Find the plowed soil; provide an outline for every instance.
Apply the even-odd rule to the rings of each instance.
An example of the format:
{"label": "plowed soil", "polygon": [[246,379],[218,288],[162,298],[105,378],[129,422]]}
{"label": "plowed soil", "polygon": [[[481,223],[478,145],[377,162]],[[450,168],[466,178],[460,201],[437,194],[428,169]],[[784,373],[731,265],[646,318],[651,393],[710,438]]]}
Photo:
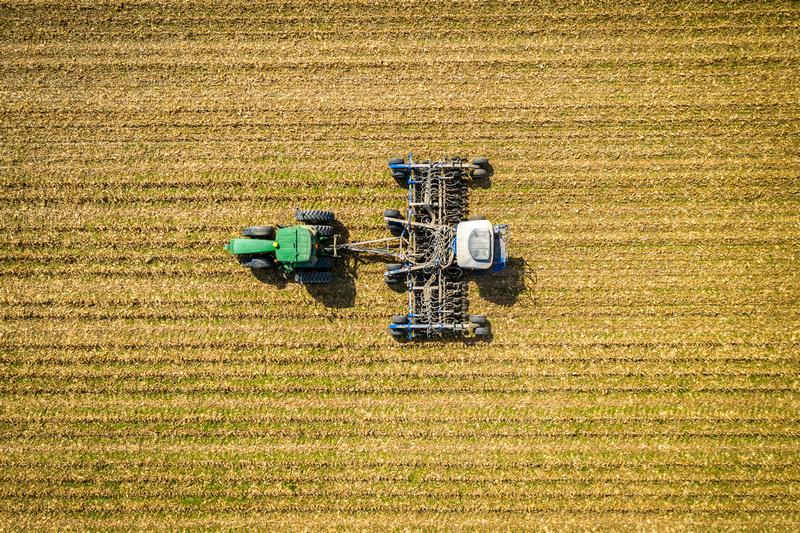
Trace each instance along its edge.
{"label": "plowed soil", "polygon": [[[462,527],[485,529],[532,527],[621,528],[800,527],[800,6],[793,2],[585,2],[581,3],[475,2],[84,2],[0,2],[0,515],[6,527],[67,529],[254,526],[292,529]],[[491,343],[435,342],[397,346],[385,333],[391,315],[403,310],[404,296],[384,287],[381,262],[350,262],[337,285],[321,290],[256,278],[225,253],[221,244],[249,224],[290,224],[294,207],[333,209],[353,239],[385,237],[381,212],[405,202],[385,167],[387,158],[410,151],[423,159],[455,154],[490,157],[496,170],[490,188],[471,190],[472,211],[510,225],[511,266],[503,275],[471,286],[471,311],[488,315],[495,333]]]}

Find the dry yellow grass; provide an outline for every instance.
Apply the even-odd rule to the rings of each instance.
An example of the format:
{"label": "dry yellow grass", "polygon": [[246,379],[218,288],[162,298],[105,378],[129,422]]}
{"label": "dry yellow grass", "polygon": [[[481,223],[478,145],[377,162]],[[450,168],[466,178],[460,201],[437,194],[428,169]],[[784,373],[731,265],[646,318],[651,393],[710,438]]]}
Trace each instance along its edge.
{"label": "dry yellow grass", "polygon": [[[2,2],[0,14],[0,515],[6,527],[63,529],[251,526],[298,528],[534,527],[695,529],[740,527],[794,529],[800,526],[799,304],[800,284],[800,10],[796,3],[604,2],[546,4],[453,2],[403,3],[341,0],[309,3]],[[385,335],[386,318],[402,307],[402,296],[384,289],[380,264],[362,263],[352,284],[317,300],[299,286],[264,286],[224,254],[221,243],[246,224],[287,222],[293,206],[332,208],[358,238],[382,236],[381,210],[404,202],[384,170],[386,158],[410,150],[424,157],[455,153],[491,156],[497,170],[492,188],[473,192],[473,210],[511,225],[516,273],[481,291],[472,287],[472,308],[492,317],[493,343],[396,346]]]}

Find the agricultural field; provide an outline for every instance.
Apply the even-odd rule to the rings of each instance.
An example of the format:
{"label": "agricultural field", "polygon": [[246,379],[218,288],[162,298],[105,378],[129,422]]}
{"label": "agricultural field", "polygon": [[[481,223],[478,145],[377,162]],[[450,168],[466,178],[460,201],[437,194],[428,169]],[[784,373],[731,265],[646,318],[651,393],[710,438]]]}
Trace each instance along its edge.
{"label": "agricultural field", "polygon": [[[281,529],[375,528],[799,528],[800,521],[800,5],[795,2],[412,2],[351,0],[292,2],[39,1],[1,0],[0,16],[0,529],[259,527]],[[355,239],[386,236],[381,213],[405,202],[386,169],[386,159],[412,151],[419,157],[488,155],[497,169],[490,188],[471,191],[472,211],[510,225],[511,267],[501,277],[471,287],[471,310],[491,317],[493,342],[433,342],[398,346],[385,332],[390,316],[403,310],[404,296],[384,287],[382,262],[350,261],[344,279],[328,289],[262,283],[224,252],[221,245],[247,224],[289,224],[294,207],[333,209]]]}

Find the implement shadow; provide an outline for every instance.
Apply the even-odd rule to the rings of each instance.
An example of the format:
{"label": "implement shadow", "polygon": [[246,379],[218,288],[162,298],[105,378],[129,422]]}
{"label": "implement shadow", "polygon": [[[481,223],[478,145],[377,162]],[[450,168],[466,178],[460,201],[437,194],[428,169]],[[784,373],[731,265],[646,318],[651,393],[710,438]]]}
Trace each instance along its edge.
{"label": "implement shadow", "polygon": [[497,305],[506,306],[512,306],[517,303],[522,293],[528,291],[535,291],[537,281],[535,270],[529,267],[524,258],[517,257],[508,259],[506,268],[498,273],[481,276],[476,276],[472,278],[476,283],[481,298]]}

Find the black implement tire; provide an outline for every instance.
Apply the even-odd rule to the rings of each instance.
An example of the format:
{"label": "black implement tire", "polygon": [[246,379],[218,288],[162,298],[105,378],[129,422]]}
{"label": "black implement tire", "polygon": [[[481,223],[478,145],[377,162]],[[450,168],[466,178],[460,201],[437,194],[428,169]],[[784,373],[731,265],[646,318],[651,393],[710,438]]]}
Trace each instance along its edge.
{"label": "black implement tire", "polygon": [[408,175],[404,173],[394,172],[393,177],[398,186],[402,188],[408,188]]}
{"label": "black implement tire", "polygon": [[389,333],[394,340],[400,342],[404,342],[408,339],[406,330],[398,329],[393,329],[389,328]]}
{"label": "black implement tire", "polygon": [[388,209],[383,212],[383,216],[386,218],[391,218],[404,219],[404,218],[399,210],[393,209]]}
{"label": "black implement tire", "polygon": [[394,237],[398,237],[402,235],[404,228],[404,226],[399,224],[393,223],[389,223],[387,226],[390,232],[390,234]]}
{"label": "black implement tire", "polygon": [[472,178],[478,180],[484,179],[488,178],[488,172],[487,170],[482,168],[477,168],[479,169],[474,169],[471,174]]}
{"label": "black implement tire", "polygon": [[388,274],[389,271],[397,270],[403,268],[403,264],[386,264],[385,269],[385,270]]}
{"label": "black implement tire", "polygon": [[473,331],[476,336],[486,337],[490,335],[490,328],[488,327],[478,327],[473,330]]}
{"label": "black implement tire", "polygon": [[475,221],[486,220],[485,216],[481,215],[470,215],[467,220],[470,221]]}
{"label": "black implement tire", "polygon": [[275,235],[275,228],[268,226],[251,226],[243,228],[242,232],[243,236],[259,239],[274,239]]}
{"label": "black implement tire", "polygon": [[397,158],[391,158],[387,161],[389,166],[397,164],[405,164],[405,159],[401,157]]}
{"label": "black implement tire", "polygon": [[334,268],[336,263],[335,262],[335,258],[328,256],[322,256],[317,258],[317,262],[315,264],[313,268],[317,270],[329,270]]}
{"label": "black implement tire", "polygon": [[472,164],[484,169],[488,169],[489,165],[489,161],[488,158],[484,157],[480,157],[472,159]]}
{"label": "black implement tire", "polygon": [[472,324],[484,325],[488,323],[486,316],[482,315],[469,315],[469,322],[474,323]]}
{"label": "black implement tire", "polygon": [[294,277],[295,281],[301,284],[319,284],[332,283],[334,280],[332,271],[296,271]]}
{"label": "black implement tire", "polygon": [[309,210],[299,209],[295,211],[295,219],[300,222],[312,224],[316,224],[320,223],[325,224],[329,224],[333,222],[335,218],[334,213],[330,211],[318,210]]}
{"label": "black implement tire", "polygon": [[408,319],[407,315],[394,315],[391,320],[393,324],[406,324],[408,323]]}
{"label": "black implement tire", "polygon": [[274,261],[270,258],[252,258],[247,261],[242,263],[244,266],[255,270],[260,269],[266,269],[274,267]]}
{"label": "black implement tire", "polygon": [[332,237],[334,234],[334,229],[332,226],[324,225],[310,225],[314,229],[318,236],[323,237]]}

